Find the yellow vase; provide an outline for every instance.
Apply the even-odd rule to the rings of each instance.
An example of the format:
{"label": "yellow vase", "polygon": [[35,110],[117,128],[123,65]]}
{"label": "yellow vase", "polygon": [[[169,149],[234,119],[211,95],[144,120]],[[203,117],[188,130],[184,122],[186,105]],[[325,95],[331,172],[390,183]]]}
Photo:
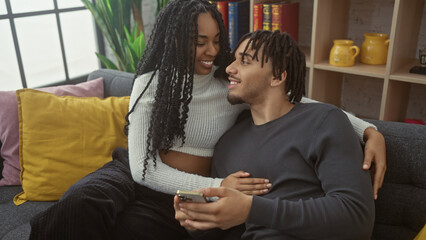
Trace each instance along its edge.
{"label": "yellow vase", "polygon": [[363,43],[362,42],[360,57],[360,62],[366,64],[373,64],[377,65],[386,64],[388,51],[389,41],[387,34],[379,33],[365,33],[364,35],[365,39]]}
{"label": "yellow vase", "polygon": [[334,44],[330,52],[329,61],[330,65],[332,65],[342,67],[353,66],[355,63],[355,59],[359,52],[360,51],[358,47],[353,45],[353,41],[349,40],[333,40]]}

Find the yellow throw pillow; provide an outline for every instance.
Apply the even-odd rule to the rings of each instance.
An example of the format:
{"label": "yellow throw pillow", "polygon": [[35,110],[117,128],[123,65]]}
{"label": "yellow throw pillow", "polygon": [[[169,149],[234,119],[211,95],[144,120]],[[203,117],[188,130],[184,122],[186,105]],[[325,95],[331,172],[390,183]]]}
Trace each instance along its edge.
{"label": "yellow throw pillow", "polygon": [[19,124],[19,137],[20,141],[19,154],[21,169],[20,177],[22,184],[23,192],[15,196],[14,203],[19,205],[27,201],[57,201],[69,187],[87,174],[92,172],[111,160],[112,151],[117,147],[127,147],[127,138],[123,132],[125,121],[125,116],[128,110],[129,97],[111,97],[104,99],[92,97],[57,96],[53,94],[31,89],[16,90],[18,102]]}
{"label": "yellow throw pillow", "polygon": [[426,223],[422,229],[418,234],[413,240],[422,240],[426,239]]}

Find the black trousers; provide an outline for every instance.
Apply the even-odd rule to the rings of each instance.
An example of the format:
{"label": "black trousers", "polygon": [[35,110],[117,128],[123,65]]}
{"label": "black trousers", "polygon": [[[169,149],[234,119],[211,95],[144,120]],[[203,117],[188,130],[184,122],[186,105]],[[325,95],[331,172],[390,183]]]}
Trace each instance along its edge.
{"label": "black trousers", "polygon": [[[113,160],[94,172],[89,174],[70,187],[57,203],[32,218],[30,222],[31,226],[30,240],[40,239],[47,240],[53,239],[72,240],[97,239],[101,240],[118,239],[122,240],[131,239],[143,240],[148,239],[192,239],[187,231],[174,219],[173,196],[155,191],[140,185],[134,182],[129,169],[128,158],[128,153],[126,149],[118,148],[113,152]],[[192,237],[196,239],[240,239],[241,230],[228,232],[214,229],[206,232],[202,231],[192,232]]]}

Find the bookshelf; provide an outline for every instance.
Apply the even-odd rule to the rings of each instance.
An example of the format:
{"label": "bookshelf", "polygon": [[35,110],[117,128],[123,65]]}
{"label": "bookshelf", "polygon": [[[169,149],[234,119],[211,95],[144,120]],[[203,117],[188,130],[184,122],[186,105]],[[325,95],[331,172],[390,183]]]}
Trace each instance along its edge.
{"label": "bookshelf", "polygon": [[[349,29],[349,19],[351,4],[359,4],[360,0],[292,0],[300,3],[300,7],[306,14],[299,14],[299,44],[306,56],[308,84],[307,95],[311,98],[341,107],[342,88],[343,80],[347,74],[380,81],[382,94],[378,111],[380,120],[393,121],[404,121],[411,85],[426,85],[426,75],[414,74],[409,73],[409,69],[415,65],[419,65],[418,54],[419,30],[426,27],[421,25],[425,0],[394,0],[392,13],[384,19],[376,19],[387,23],[389,37],[390,41],[386,65],[370,65],[359,63],[359,56],[354,67],[336,67],[328,64],[329,52],[335,39],[348,39],[352,29]],[[261,0],[250,0],[250,29],[252,29],[253,4],[265,2]],[[374,32],[374,29],[365,29],[365,32]],[[374,1],[364,2],[361,4],[373,4]]]}

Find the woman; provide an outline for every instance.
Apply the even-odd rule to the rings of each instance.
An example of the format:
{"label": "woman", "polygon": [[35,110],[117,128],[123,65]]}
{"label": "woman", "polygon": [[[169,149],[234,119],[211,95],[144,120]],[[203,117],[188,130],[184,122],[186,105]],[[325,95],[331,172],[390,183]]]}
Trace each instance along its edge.
{"label": "woman", "polygon": [[[32,230],[31,239],[51,239],[55,238],[84,239],[107,239],[111,238],[126,239],[136,238],[145,239],[183,239],[189,236],[174,218],[173,197],[177,190],[189,190],[214,186],[225,186],[232,187],[247,194],[263,194],[271,187],[267,179],[248,178],[249,173],[238,172],[223,179],[208,178],[213,148],[218,139],[235,121],[239,113],[248,106],[242,105],[232,106],[226,102],[227,86],[225,68],[231,61],[230,49],[225,28],[220,14],[215,6],[203,0],[175,0],[166,5],[159,15],[150,40],[138,67],[129,105],[128,126],[130,174],[127,164],[126,150],[115,151],[113,156],[115,160],[79,181],[66,192],[59,202],[43,213],[31,220]],[[372,126],[358,119],[354,126],[360,129],[357,134],[362,136],[367,126]],[[383,142],[367,139],[367,145],[379,145]],[[378,155],[373,150],[368,155]],[[382,136],[376,131],[374,135]]]}
{"label": "woman", "polygon": [[[213,148],[218,139],[235,121],[241,110],[248,107],[243,105],[231,106],[226,100],[228,81],[222,80],[226,78],[224,70],[230,61],[229,45],[221,19],[214,6],[197,1],[178,1],[168,5],[159,17],[151,40],[152,46],[144,57],[138,70],[131,97],[129,117],[129,156],[132,175],[135,182],[161,192],[173,194],[179,189],[196,189],[205,186],[219,186],[222,180],[200,177],[208,175]],[[365,130],[373,125],[348,115],[361,140]],[[308,102],[313,100],[304,98],[301,102]],[[198,29],[196,24],[185,24],[189,22],[197,22]],[[190,11],[185,7],[193,5]],[[165,39],[164,44],[158,39]],[[191,175],[187,173],[194,173],[199,175]],[[194,33],[185,35],[180,33]]]}

